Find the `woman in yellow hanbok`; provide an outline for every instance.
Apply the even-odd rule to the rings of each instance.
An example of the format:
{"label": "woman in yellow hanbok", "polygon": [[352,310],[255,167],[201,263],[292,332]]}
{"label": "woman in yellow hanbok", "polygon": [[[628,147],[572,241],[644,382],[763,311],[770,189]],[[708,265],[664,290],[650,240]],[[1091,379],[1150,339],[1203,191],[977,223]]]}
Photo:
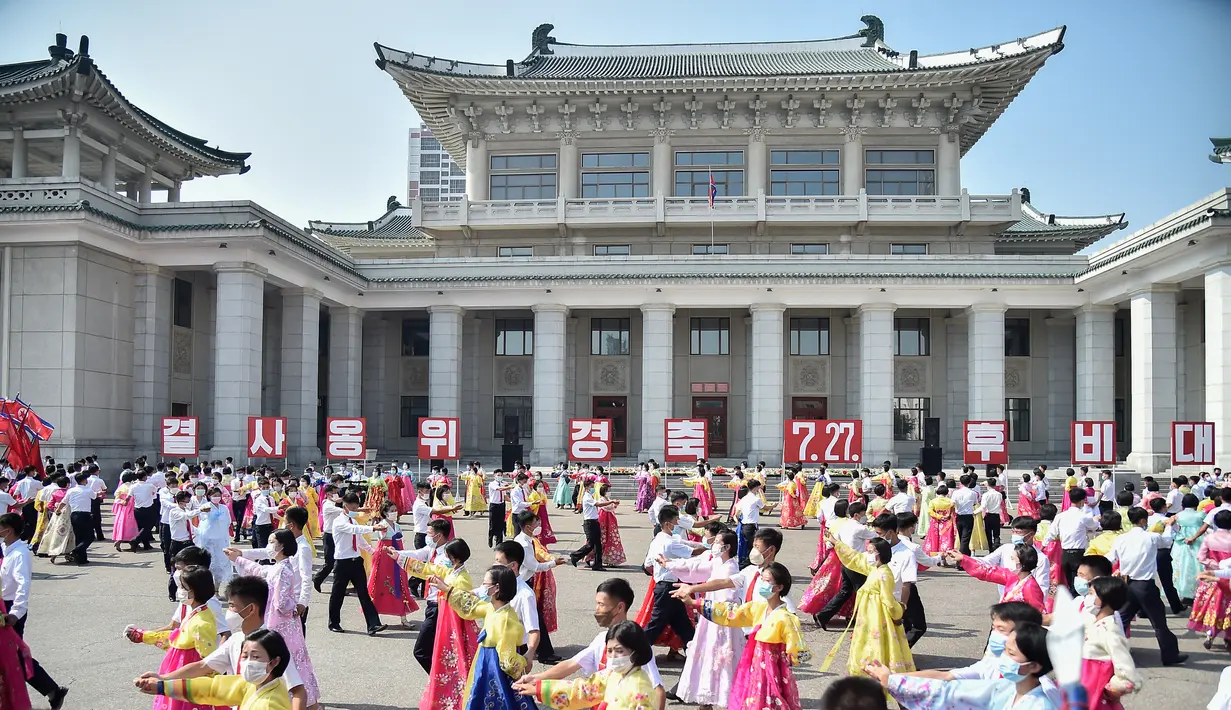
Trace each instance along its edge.
{"label": "woman in yellow hanbok", "polygon": [[[193,566],[181,572],[178,584],[181,590],[187,593],[187,611],[177,628],[158,631],[148,631],[130,626],[125,632],[128,639],[134,643],[152,645],[166,651],[158,671],[158,675],[165,675],[202,660],[218,647],[217,621],[206,603],[217,594],[212,574],[208,568]],[[208,710],[208,706],[213,704],[184,695],[174,696],[158,693],[161,697],[154,700],[153,710]]]}
{"label": "woman in yellow hanbok", "polygon": [[136,687],[144,693],[157,696],[154,707],[159,708],[161,703],[171,703],[172,707],[203,708],[207,710],[216,706],[234,707],[238,710],[291,710],[291,700],[283,675],[289,664],[291,656],[284,640],[278,632],[262,628],[246,636],[240,656],[241,665],[239,674],[166,681],[144,676],[136,680]]}
{"label": "woman in yellow hanbok", "polygon": [[1115,541],[1123,532],[1121,514],[1113,510],[1103,513],[1100,517],[1102,531],[1089,542],[1085,555],[1093,555],[1108,556]]}
{"label": "woman in yellow hanbok", "polygon": [[585,708],[599,707],[608,710],[650,710],[657,707],[657,697],[654,685],[644,667],[653,659],[653,653],[642,629],[635,622],[623,621],[609,628],[607,633],[603,667],[593,675],[573,680],[543,680],[513,685],[515,690],[540,702],[554,710],[581,710]]}
{"label": "woman in yellow hanbok", "polygon": [[441,577],[432,577],[431,584],[444,593],[448,604],[462,619],[482,620],[483,626],[478,638],[478,647],[468,675],[463,695],[465,708],[492,707],[519,710],[536,710],[534,702],[512,690],[512,681],[525,675],[527,667],[526,659],[516,651],[526,631],[514,609],[507,604],[516,596],[517,578],[509,567],[493,566],[485,573],[482,584],[472,593],[450,585]]}
{"label": "woman in yellow hanbok", "polygon": [[824,499],[824,489],[827,484],[827,479],[825,470],[823,467],[817,474],[817,481],[812,487],[811,491],[804,508],[804,516],[810,518],[817,518],[819,514],[819,505]]}
{"label": "woman in yellow hanbok", "polygon": [[[894,579],[888,564],[892,556],[890,544],[881,538],[874,538],[868,542],[865,551],[856,551],[830,534],[830,538],[844,566],[868,578],[857,592],[854,618],[847,628],[851,629],[851,647],[849,651],[847,675],[867,675],[864,666],[875,660],[890,668],[893,673],[913,672],[915,667],[902,622],[904,608],[894,595]],[[822,672],[827,671],[842,644],[841,637],[828,655],[821,667]]]}
{"label": "woman in yellow hanbok", "polygon": [[984,521],[985,512],[982,505],[977,505],[974,510],[973,528],[969,545],[972,552],[977,551],[986,551],[990,553],[989,543],[986,532]]}
{"label": "woman in yellow hanbok", "polygon": [[54,508],[51,504],[51,497],[58,489],[53,485],[47,485],[35,495],[34,504],[38,514],[35,532],[30,543],[32,549],[36,549],[44,536],[51,517],[54,512]]}
{"label": "woman in yellow hanbok", "polygon": [[304,531],[310,542],[320,538],[320,503],[317,490],[312,484],[311,476],[305,474],[301,479],[300,490],[306,500],[306,507],[309,513],[308,524]]}
{"label": "woman in yellow hanbok", "polygon": [[473,462],[469,471],[461,476],[466,485],[466,492],[464,512],[468,516],[474,513],[482,513],[487,511],[487,502],[485,492],[485,477],[482,470]]}

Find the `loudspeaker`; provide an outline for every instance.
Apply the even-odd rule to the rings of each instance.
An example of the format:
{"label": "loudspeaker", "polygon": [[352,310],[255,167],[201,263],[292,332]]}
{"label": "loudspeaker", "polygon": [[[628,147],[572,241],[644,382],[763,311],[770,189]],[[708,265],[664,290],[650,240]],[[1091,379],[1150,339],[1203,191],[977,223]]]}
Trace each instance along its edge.
{"label": "loudspeaker", "polygon": [[506,444],[502,446],[502,462],[501,467],[504,472],[511,472],[514,468],[516,462],[521,461],[523,457],[523,446],[519,444]]}
{"label": "loudspeaker", "polygon": [[930,448],[938,448],[940,445],[940,419],[933,417],[923,418],[923,438],[924,446]]}
{"label": "loudspeaker", "polygon": [[943,450],[938,447],[928,447],[926,446],[920,449],[920,462],[922,470],[926,475],[935,477],[942,469],[942,456]]}
{"label": "loudspeaker", "polygon": [[503,421],[504,445],[515,445],[520,443],[520,436],[519,417],[515,415],[505,415]]}

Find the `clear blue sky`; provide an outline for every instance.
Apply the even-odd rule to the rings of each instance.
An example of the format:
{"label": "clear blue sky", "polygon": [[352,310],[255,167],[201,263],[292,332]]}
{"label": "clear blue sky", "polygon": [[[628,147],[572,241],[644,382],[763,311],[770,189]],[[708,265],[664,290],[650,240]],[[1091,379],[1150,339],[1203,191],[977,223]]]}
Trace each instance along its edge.
{"label": "clear blue sky", "polygon": [[44,58],[57,30],[68,34],[73,48],[80,34],[89,34],[96,63],[133,102],[167,122],[228,150],[253,152],[250,174],[192,181],[184,199],[252,199],[300,226],[312,219],[364,221],[379,216],[389,195],[405,195],[407,129],[419,121],[391,78],[375,68],[372,42],[443,57],[494,63],[527,55],[534,26],[549,21],[559,41],[579,43],[635,43],[812,39],[848,35],[862,28],[859,17],[868,12],[883,18],[888,44],[900,51],[942,52],[992,44],[1067,24],[1066,49],[1051,60],[963,161],[963,184],[973,193],[1001,193],[1026,185],[1039,208],[1061,214],[1127,213],[1134,231],[1231,183],[1231,167],[1208,162],[1209,136],[1231,134],[1231,92],[1227,91],[1229,0],[947,0],[943,2],[766,2],[759,6],[732,0],[680,3],[627,0],[618,3],[398,2],[294,0],[214,0],[204,3],[122,0],[0,0],[0,63]]}

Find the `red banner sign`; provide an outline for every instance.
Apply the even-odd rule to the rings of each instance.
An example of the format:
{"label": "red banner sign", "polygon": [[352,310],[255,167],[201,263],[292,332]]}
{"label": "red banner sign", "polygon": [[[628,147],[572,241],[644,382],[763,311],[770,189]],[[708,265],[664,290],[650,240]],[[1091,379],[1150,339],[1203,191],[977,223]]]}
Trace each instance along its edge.
{"label": "red banner sign", "polygon": [[612,456],[612,419],[569,419],[569,461],[610,461]]}
{"label": "red banner sign", "polygon": [[1075,465],[1114,465],[1116,461],[1116,433],[1114,421],[1073,421],[1071,427],[1071,463]]}
{"label": "red banner sign", "polygon": [[708,441],[707,419],[665,419],[664,423],[665,437],[664,462],[695,462],[699,459],[707,459]]}
{"label": "red banner sign", "polygon": [[784,447],[783,460],[789,462],[843,464],[859,463],[863,461],[862,448],[862,422],[858,420],[786,420],[784,424]]}
{"label": "red banner sign", "polygon": [[1172,465],[1212,466],[1215,462],[1215,424],[1211,422],[1173,422],[1171,435]]}
{"label": "red banner sign", "polygon": [[326,445],[326,459],[337,459],[360,460],[366,458],[366,420],[362,418],[327,418]]}
{"label": "red banner sign", "polygon": [[455,460],[459,458],[460,446],[460,418],[424,417],[419,420],[418,458],[422,460],[438,459],[443,460]]}
{"label": "red banner sign", "polygon": [[248,417],[248,458],[268,458],[281,459],[286,458],[287,422],[286,417]]}
{"label": "red banner sign", "polygon": [[194,457],[199,455],[198,440],[198,417],[162,417],[161,449],[160,454],[164,456],[187,457]]}
{"label": "red banner sign", "polygon": [[1008,464],[1008,428],[1007,421],[965,421],[963,439],[963,462],[969,465]]}

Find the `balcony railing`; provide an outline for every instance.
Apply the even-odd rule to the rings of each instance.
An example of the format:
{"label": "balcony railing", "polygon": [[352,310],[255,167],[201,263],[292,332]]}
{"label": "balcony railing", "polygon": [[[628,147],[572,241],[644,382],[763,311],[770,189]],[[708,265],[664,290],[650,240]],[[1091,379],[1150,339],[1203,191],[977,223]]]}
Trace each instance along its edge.
{"label": "balcony railing", "polygon": [[802,197],[765,196],[719,197],[711,207],[707,198],[663,196],[632,198],[467,201],[413,204],[415,226],[443,229],[467,227],[535,227],[553,224],[578,225],[600,225],[669,223],[742,222],[857,224],[870,221],[901,224],[950,225],[963,223],[1008,224],[1021,220],[1021,200],[1017,190],[1008,195],[970,195],[965,191],[955,196],[869,196],[864,191],[857,195]]}

